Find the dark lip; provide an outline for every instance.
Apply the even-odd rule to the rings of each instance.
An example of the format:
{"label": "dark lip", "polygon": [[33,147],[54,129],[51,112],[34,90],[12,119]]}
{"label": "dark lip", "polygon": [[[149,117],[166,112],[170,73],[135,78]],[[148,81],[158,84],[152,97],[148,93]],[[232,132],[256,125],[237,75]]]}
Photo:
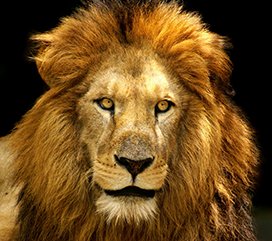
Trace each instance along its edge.
{"label": "dark lip", "polygon": [[111,196],[118,197],[129,197],[133,196],[134,197],[148,198],[152,198],[155,196],[155,192],[157,191],[153,190],[143,189],[136,186],[128,186],[124,188],[119,190],[104,190],[106,194]]}

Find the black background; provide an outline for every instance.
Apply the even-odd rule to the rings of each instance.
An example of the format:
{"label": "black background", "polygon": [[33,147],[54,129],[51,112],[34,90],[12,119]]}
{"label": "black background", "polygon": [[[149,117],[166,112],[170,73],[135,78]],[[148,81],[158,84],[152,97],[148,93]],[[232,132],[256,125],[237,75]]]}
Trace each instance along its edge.
{"label": "black background", "polygon": [[[185,9],[199,12],[212,31],[230,38],[233,47],[230,51],[230,56],[234,65],[231,81],[236,93],[234,100],[243,110],[256,131],[257,139],[262,155],[262,161],[259,178],[253,201],[256,207],[272,207],[272,187],[272,151],[271,138],[272,134],[271,121],[272,104],[270,87],[271,77],[271,48],[270,33],[272,29],[268,11],[268,4],[264,0],[257,3],[250,1],[224,0],[188,0],[183,1]],[[28,60],[29,38],[31,34],[48,30],[54,27],[58,24],[61,17],[71,14],[75,8],[81,5],[80,0],[48,0],[24,1],[20,0],[10,1],[2,0],[0,4],[0,25],[1,29],[0,60],[0,135],[7,135],[24,113],[32,107],[35,101],[47,88],[38,75],[35,64]]]}

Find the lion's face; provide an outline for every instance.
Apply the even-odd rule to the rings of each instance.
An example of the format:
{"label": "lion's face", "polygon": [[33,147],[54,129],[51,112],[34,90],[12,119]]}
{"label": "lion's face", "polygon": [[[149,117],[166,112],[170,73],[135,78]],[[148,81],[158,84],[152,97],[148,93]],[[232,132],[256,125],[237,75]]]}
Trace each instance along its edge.
{"label": "lion's face", "polygon": [[106,215],[109,220],[123,218],[128,221],[146,219],[152,217],[156,212],[156,194],[162,189],[167,175],[169,162],[172,154],[168,150],[174,150],[175,143],[173,133],[176,129],[180,114],[181,101],[178,92],[182,91],[182,87],[178,85],[174,77],[170,76],[162,66],[155,58],[139,57],[137,61],[133,63],[125,58],[121,61],[116,58],[110,59],[119,64],[105,64],[99,74],[89,78],[91,83],[89,90],[80,101],[79,110],[83,127],[83,141],[87,146],[93,173],[93,186],[101,190],[96,204],[98,212]]}

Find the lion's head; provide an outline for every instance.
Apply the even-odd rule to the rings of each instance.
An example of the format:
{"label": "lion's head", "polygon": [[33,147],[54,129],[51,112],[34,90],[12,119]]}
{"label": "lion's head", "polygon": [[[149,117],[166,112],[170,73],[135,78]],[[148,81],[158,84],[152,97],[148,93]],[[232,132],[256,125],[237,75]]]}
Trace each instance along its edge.
{"label": "lion's head", "polygon": [[254,240],[250,214],[250,194],[257,158],[257,151],[252,139],[252,131],[240,111],[232,102],[228,93],[231,65],[225,50],[227,44],[225,38],[211,32],[205,26],[198,15],[185,12],[175,2],[167,3],[156,1],[152,3],[124,5],[117,1],[106,1],[102,3],[96,1],[85,8],[80,9],[73,15],[64,19],[58,27],[49,32],[32,36],[38,44],[37,52],[34,57],[41,75],[51,88],[26,115],[11,136],[12,149],[16,152],[15,169],[15,181],[22,186],[19,201],[20,208],[18,219],[20,229],[16,240],[109,240],[113,241],[182,240]]}

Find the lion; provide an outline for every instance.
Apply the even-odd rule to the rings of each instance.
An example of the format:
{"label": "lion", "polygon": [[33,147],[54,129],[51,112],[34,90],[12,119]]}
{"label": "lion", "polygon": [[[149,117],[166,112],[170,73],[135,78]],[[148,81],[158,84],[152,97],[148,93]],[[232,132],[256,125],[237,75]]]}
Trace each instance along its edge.
{"label": "lion", "polygon": [[2,221],[1,236],[3,240],[24,241],[170,241],[256,241],[253,219],[251,212],[254,187],[259,157],[254,131],[242,110],[232,99],[230,81],[232,66],[228,53],[230,40],[209,30],[198,13],[186,11],[183,6],[173,1],[92,1],[76,9],[73,14],[62,19],[58,26],[47,32],[34,34],[31,39],[35,42],[33,57],[42,78],[51,88],[41,96],[8,136],[3,141],[6,148],[1,148],[3,167],[10,163],[4,197],[9,196],[10,203],[17,209],[3,208],[3,214],[8,222]]}

